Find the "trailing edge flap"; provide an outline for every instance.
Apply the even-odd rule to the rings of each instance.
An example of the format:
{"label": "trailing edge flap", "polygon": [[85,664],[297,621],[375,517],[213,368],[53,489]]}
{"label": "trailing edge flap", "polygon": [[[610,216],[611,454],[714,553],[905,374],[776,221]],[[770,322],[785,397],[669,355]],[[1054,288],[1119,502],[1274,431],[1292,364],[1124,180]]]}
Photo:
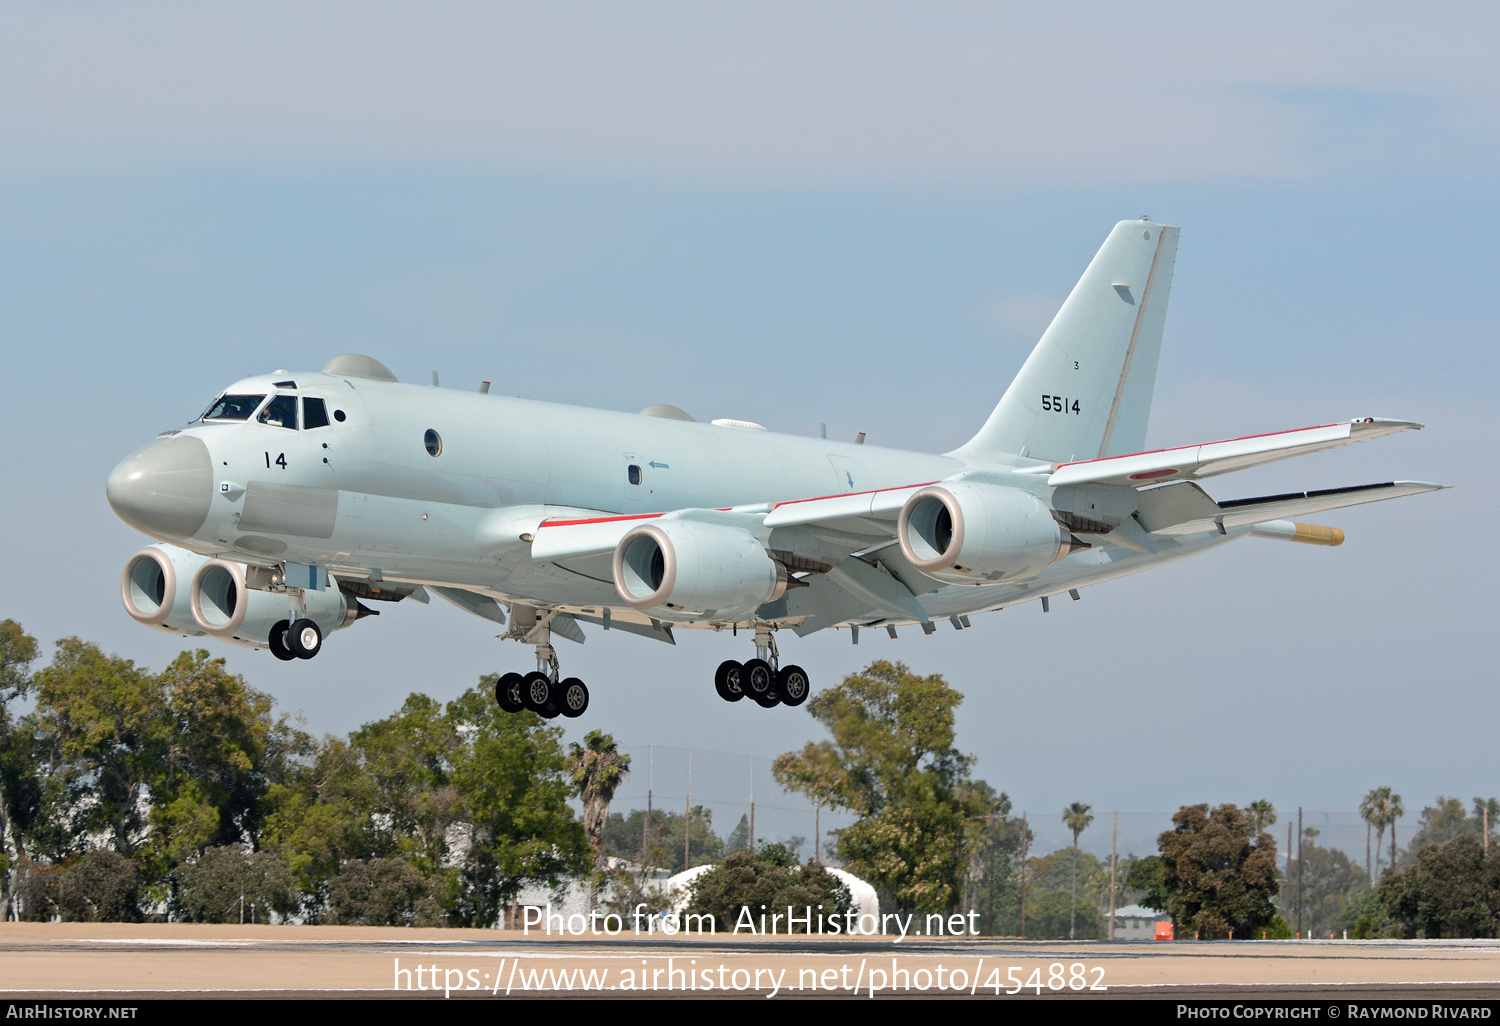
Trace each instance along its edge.
{"label": "trailing edge flap", "polygon": [[1047,480],[1054,487],[1086,483],[1126,485],[1139,488],[1164,482],[1200,479],[1307,453],[1314,452],[1401,431],[1420,429],[1422,425],[1413,422],[1365,417],[1348,423],[1328,425],[1075,463],[1060,464]]}
{"label": "trailing edge flap", "polygon": [[1427,482],[1400,481],[1251,498],[1215,503],[1197,485],[1187,482],[1142,492],[1138,519],[1152,534],[1165,536],[1194,534],[1217,529],[1220,524],[1226,528],[1247,526],[1273,520],[1316,513],[1408,495],[1438,490],[1445,486]]}
{"label": "trailing edge flap", "polygon": [[670,625],[663,624],[658,627],[647,624],[642,624],[616,617],[612,617],[607,625],[603,618],[579,613],[569,614],[572,619],[600,626],[611,631],[621,631],[663,642],[675,646],[675,642]]}
{"label": "trailing edge flap", "polygon": [[506,616],[498,601],[490,596],[463,589],[433,585],[429,589],[454,605],[472,614],[502,625],[506,624]]}

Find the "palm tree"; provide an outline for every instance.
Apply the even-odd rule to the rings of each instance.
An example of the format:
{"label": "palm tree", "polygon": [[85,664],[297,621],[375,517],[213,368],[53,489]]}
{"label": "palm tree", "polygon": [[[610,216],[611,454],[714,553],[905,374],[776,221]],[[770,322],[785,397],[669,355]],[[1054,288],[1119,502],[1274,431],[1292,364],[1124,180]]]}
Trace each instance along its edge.
{"label": "palm tree", "polygon": [[[585,736],[586,747],[574,742],[570,747],[572,782],[583,803],[583,825],[594,852],[596,877],[602,869],[601,837],[613,796],[629,770],[630,756],[619,753],[617,744],[613,736],[596,729]],[[591,887],[591,908],[593,904],[593,891]]]}
{"label": "palm tree", "polygon": [[1076,929],[1076,873],[1079,854],[1078,847],[1078,837],[1092,822],[1091,806],[1079,802],[1075,802],[1062,812],[1062,821],[1072,831],[1074,854],[1072,860],[1072,900],[1070,910],[1070,940],[1075,939]]}
{"label": "palm tree", "polygon": [[[1390,788],[1377,788],[1367,793],[1360,804],[1360,814],[1367,824],[1367,873],[1373,885],[1375,878],[1375,873],[1371,863],[1370,833],[1372,828],[1378,828],[1383,840],[1384,825],[1381,812],[1382,790],[1388,795]],[[1378,868],[1380,841],[1375,844],[1374,867]]]}
{"label": "palm tree", "polygon": [[[1396,858],[1397,844],[1395,826],[1396,820],[1405,814],[1401,795],[1389,794],[1385,807],[1385,819],[1391,833],[1391,849],[1390,866],[1394,869]],[[1390,789],[1385,789],[1388,793]]]}
{"label": "palm tree", "polygon": [[1250,807],[1254,820],[1255,825],[1254,829],[1258,836],[1265,828],[1275,824],[1277,818],[1274,806],[1269,800],[1262,799],[1251,803]]}

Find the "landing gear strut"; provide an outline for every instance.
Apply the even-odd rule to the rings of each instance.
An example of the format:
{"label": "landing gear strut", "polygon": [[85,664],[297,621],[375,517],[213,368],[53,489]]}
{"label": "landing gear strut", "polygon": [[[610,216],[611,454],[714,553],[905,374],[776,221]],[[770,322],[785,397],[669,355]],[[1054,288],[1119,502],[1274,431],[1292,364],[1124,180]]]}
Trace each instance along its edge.
{"label": "landing gear strut", "polygon": [[499,678],[496,685],[496,700],[502,711],[515,714],[526,708],[549,720],[561,715],[572,719],[580,716],[588,709],[589,693],[585,683],[577,678],[560,679],[559,662],[550,642],[550,623],[553,613],[536,610],[534,623],[523,623],[519,607],[513,607],[513,622],[505,637],[531,644],[535,647],[537,670],[526,674],[506,673]]}
{"label": "landing gear strut", "polygon": [[747,696],[765,709],[781,704],[796,707],[805,702],[810,692],[809,677],[799,665],[781,666],[774,636],[769,628],[757,627],[755,633],[756,657],[741,664],[730,659],[720,665],[714,676],[715,690],[725,701],[736,702]]}

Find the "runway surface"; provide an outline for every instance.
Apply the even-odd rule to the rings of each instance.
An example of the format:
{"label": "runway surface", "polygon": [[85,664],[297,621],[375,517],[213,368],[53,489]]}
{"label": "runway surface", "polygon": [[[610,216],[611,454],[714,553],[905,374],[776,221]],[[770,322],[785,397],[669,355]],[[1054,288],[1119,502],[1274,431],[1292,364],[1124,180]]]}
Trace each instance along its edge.
{"label": "runway surface", "polygon": [[513,998],[551,996],[961,997],[1308,999],[1318,1001],[1356,999],[1469,1000],[1500,998],[1500,941],[1242,942],[1035,942],[990,938],[705,937],[619,936],[560,937],[509,931],[327,927],[0,923],[0,993],[9,998],[81,999],[260,996]]}

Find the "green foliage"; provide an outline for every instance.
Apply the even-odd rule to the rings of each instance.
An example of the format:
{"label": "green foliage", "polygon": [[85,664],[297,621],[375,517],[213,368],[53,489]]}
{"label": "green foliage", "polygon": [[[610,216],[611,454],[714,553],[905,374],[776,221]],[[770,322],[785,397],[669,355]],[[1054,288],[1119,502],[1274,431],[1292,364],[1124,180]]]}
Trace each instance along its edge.
{"label": "green foliage", "polygon": [[64,922],[140,922],[143,918],[140,908],[142,897],[141,873],[137,864],[110,849],[92,851],[75,865],[57,874],[55,896],[57,910]]}
{"label": "green foliage", "polygon": [[1148,856],[1131,860],[1124,873],[1127,887],[1139,893],[1139,903],[1148,908],[1164,911],[1168,909],[1172,894],[1164,882],[1165,866],[1160,856]]}
{"label": "green foliage", "polygon": [[[691,822],[680,813],[654,808],[648,820],[645,810],[633,810],[625,815],[617,813],[610,815],[600,836],[604,853],[655,868],[663,868],[674,874],[690,867],[684,865],[685,830],[691,828],[691,867],[717,862],[725,855],[725,842],[712,830],[712,810],[696,805],[691,811]],[[643,838],[648,843],[647,858],[641,858]]]}
{"label": "green foliage", "polygon": [[1276,912],[1269,898],[1277,892],[1274,839],[1267,833],[1252,835],[1252,820],[1234,804],[1224,804],[1212,810],[1204,804],[1182,807],[1172,818],[1176,829],[1162,833],[1158,840],[1162,867],[1161,886],[1169,895],[1166,909],[1173,917],[1175,935],[1183,940],[1195,934],[1203,939],[1256,937]]}
{"label": "green foliage", "polygon": [[1081,900],[1074,904],[1073,896],[1067,888],[1059,890],[1048,890],[1033,894],[1028,890],[1026,910],[1026,935],[1028,939],[1095,939],[1107,935],[1107,922],[1095,904]]}
{"label": "green foliage", "polygon": [[419,869],[403,859],[375,859],[346,863],[340,873],[328,882],[329,900],[327,922],[336,925],[399,926],[443,926],[440,904],[433,897],[428,879]]}
{"label": "green foliage", "polygon": [[1500,853],[1487,856],[1480,839],[1472,836],[1462,836],[1444,843],[1425,846],[1417,854],[1415,863],[1386,873],[1377,890],[1381,904],[1406,937],[1495,937],[1500,918]]}
{"label": "green foliage", "polygon": [[1288,923],[1279,914],[1274,916],[1268,924],[1262,928],[1261,939],[1274,940],[1284,940],[1293,938],[1294,932]]}
{"label": "green foliage", "polygon": [[878,661],[810,700],[807,710],[832,733],[832,741],[808,744],[800,753],[783,753],[772,767],[779,783],[818,802],[854,811],[861,818],[841,834],[837,852],[852,872],[873,882],[881,890],[883,906],[924,913],[950,910],[960,902],[973,844],[969,821],[989,815],[988,790],[979,791],[967,777],[972,760],[954,748],[954,710],[963,698],[939,676],[917,677],[903,664]]}
{"label": "green foliage", "polygon": [[1293,917],[1297,915],[1300,901],[1300,923],[1305,935],[1324,937],[1348,927],[1344,918],[1344,910],[1352,904],[1358,904],[1370,890],[1368,878],[1363,867],[1357,866],[1342,851],[1321,847],[1306,839],[1301,846],[1300,857],[1292,860],[1286,879],[1287,896],[1291,901]]}
{"label": "green foliage", "polygon": [[[973,852],[968,870],[963,908],[979,912],[976,924],[981,934],[995,936],[1012,936],[1020,933],[1020,862],[1023,844],[1029,844],[1032,834],[1019,817],[1010,816],[1011,802],[1007,795],[990,792],[985,800],[994,808],[990,815],[970,822],[970,843]],[[988,786],[980,782],[977,786],[989,791]]]}
{"label": "green foliage", "polygon": [[602,858],[601,835],[607,818],[609,805],[616,791],[628,773],[631,758],[619,752],[617,743],[612,736],[596,729],[585,736],[585,745],[571,743],[569,752],[572,783],[583,804],[583,826],[596,856],[596,865]]}
{"label": "green foliage", "polygon": [[1419,850],[1430,845],[1442,844],[1462,836],[1483,837],[1486,810],[1488,811],[1492,837],[1500,825],[1496,818],[1500,813],[1500,800],[1474,797],[1471,816],[1461,799],[1439,795],[1434,804],[1423,808],[1416,831],[1401,860],[1402,864],[1410,864]]}
{"label": "green foliage", "polygon": [[[783,845],[770,844],[755,852],[741,851],[732,854],[719,866],[701,875],[695,883],[686,914],[712,914],[719,932],[731,932],[736,922],[753,922],[759,928],[761,914],[785,913],[789,905],[800,918],[811,908],[815,927],[817,916],[822,915],[826,922],[841,918],[853,906],[849,890],[817,862],[810,861],[799,869],[795,854]],[[805,932],[806,926],[798,923],[794,932]]]}
{"label": "green foliage", "polygon": [[237,845],[207,849],[192,862],[178,868],[178,907],[189,921],[203,923],[270,923],[272,913],[285,919],[298,909],[301,897],[290,870],[282,859],[272,852],[248,852]]}

